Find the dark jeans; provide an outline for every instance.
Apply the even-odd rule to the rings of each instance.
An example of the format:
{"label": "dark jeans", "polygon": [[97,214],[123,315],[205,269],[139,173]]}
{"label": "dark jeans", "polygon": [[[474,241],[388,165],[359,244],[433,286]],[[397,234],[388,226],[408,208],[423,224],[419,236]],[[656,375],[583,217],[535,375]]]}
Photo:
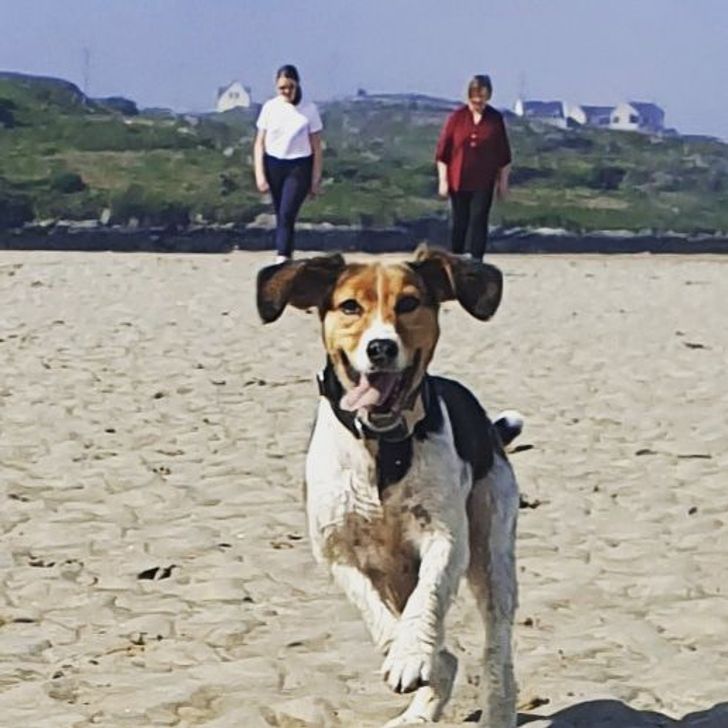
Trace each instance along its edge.
{"label": "dark jeans", "polygon": [[493,197],[494,186],[487,189],[475,191],[454,191],[450,193],[452,216],[452,227],[451,244],[453,253],[462,254],[467,250],[476,260],[481,260],[486,250],[488,233],[488,220]]}
{"label": "dark jeans", "polygon": [[274,157],[266,154],[264,158],[264,167],[266,179],[269,185],[276,215],[276,222],[275,243],[278,254],[290,257],[293,252],[295,221],[301,206],[311,188],[313,164],[313,156],[287,160]]}

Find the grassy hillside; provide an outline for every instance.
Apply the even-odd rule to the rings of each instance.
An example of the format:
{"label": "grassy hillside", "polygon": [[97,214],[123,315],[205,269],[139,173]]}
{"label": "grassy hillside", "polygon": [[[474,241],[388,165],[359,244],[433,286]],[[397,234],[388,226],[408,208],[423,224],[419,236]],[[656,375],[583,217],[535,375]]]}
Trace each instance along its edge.
{"label": "grassy hillside", "polygon": [[[196,117],[145,115],[124,116],[103,104],[86,99],[74,85],[55,80],[0,74],[0,227],[50,219],[102,219],[123,225],[135,217],[142,225],[195,222],[246,223],[271,208],[254,189],[251,166],[254,113],[233,113]],[[514,154],[512,198],[494,212],[494,222],[509,226],[552,226],[576,230],[615,229],[697,232],[728,232],[728,146],[715,141],[680,138],[650,138],[638,134],[591,130],[562,131],[514,120],[508,122]],[[446,204],[436,198],[433,148],[445,114],[404,104],[386,107],[374,101],[360,100],[326,104],[323,108],[325,128],[325,195],[304,207],[302,220],[380,227],[448,213]]]}

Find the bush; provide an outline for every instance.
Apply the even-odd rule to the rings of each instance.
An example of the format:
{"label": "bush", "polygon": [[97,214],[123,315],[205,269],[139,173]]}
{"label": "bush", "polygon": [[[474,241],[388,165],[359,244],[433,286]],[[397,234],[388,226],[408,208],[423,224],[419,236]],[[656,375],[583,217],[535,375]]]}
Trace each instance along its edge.
{"label": "bush", "polygon": [[706,183],[707,190],[714,193],[721,193],[728,190],[728,173],[723,172],[716,170],[714,170],[709,173]]}
{"label": "bush", "polygon": [[70,194],[80,192],[86,189],[87,185],[79,174],[67,171],[61,171],[53,174],[50,178],[49,185],[52,190],[64,194]]}
{"label": "bush", "polygon": [[147,190],[137,184],[132,184],[120,193],[116,194],[111,201],[111,224],[128,224],[132,218],[137,219],[142,226],[185,226],[189,224],[190,218],[190,208],[180,201],[165,199]]}
{"label": "bush", "polygon": [[605,191],[613,191],[619,188],[626,174],[626,170],[620,167],[614,166],[603,166],[597,165],[591,171],[588,178],[587,186],[593,189]]}
{"label": "bush", "polygon": [[625,176],[623,182],[626,187],[633,188],[650,183],[651,175],[650,171],[642,167],[636,167],[629,170]]}
{"label": "bush", "polygon": [[223,172],[219,174],[220,184],[220,195],[224,197],[240,189],[239,183],[228,173]]}
{"label": "bush", "polygon": [[34,213],[32,204],[30,199],[24,195],[16,192],[0,177],[0,229],[7,228],[18,227],[34,219]]}
{"label": "bush", "polygon": [[103,192],[87,190],[78,194],[70,195],[54,195],[49,198],[41,196],[35,200],[35,219],[93,220],[98,219],[108,202]]}
{"label": "bush", "polygon": [[14,113],[13,113],[16,108],[16,104],[8,99],[0,98],[0,127],[10,128],[14,128],[16,124]]}
{"label": "bush", "polygon": [[93,100],[94,105],[101,110],[107,112],[115,112],[120,113],[125,116],[136,116],[140,114],[136,103],[123,97],[107,97],[94,99]]}
{"label": "bush", "polygon": [[190,149],[202,146],[208,148],[214,146],[208,139],[198,139],[195,134],[181,133],[177,130],[186,128],[169,125],[145,125],[128,124],[118,118],[99,119],[80,123],[69,123],[65,131],[64,142],[82,151],[134,151],[158,149]]}
{"label": "bush", "polygon": [[680,190],[682,185],[682,181],[680,175],[676,173],[658,170],[651,174],[651,184],[655,190],[671,192],[676,192]]}
{"label": "bush", "polygon": [[541,168],[526,166],[514,166],[510,175],[510,185],[515,186],[525,184],[533,180],[549,178],[553,176],[553,170],[546,168]]}

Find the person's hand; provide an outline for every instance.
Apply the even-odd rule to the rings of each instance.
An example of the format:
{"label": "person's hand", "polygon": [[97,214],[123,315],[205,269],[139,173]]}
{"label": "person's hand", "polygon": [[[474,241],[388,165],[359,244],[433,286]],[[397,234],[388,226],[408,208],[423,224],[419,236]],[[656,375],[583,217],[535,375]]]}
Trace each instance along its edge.
{"label": "person's hand", "polygon": [[440,180],[438,186],[438,195],[443,198],[447,198],[449,194],[449,186],[447,180]]}
{"label": "person's hand", "polygon": [[269,192],[270,188],[268,183],[265,178],[256,178],[256,184],[257,188],[260,193],[265,193]]}
{"label": "person's hand", "polygon": [[509,193],[509,186],[507,182],[500,179],[496,186],[496,191],[497,197],[500,202],[504,202],[508,199]]}
{"label": "person's hand", "polygon": [[313,181],[309,193],[309,198],[313,199],[321,195],[321,181]]}

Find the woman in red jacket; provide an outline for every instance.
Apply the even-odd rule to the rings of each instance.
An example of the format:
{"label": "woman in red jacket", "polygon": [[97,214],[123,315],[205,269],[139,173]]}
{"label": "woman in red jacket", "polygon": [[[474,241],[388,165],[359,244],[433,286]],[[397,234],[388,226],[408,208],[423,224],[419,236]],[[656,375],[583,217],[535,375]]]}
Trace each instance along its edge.
{"label": "woman in red jacket", "polygon": [[488,104],[492,94],[491,79],[486,75],[475,75],[468,84],[468,103],[454,111],[448,118],[439,137],[436,154],[439,182],[438,191],[441,196],[450,198],[452,213],[452,251],[457,254],[468,252],[474,259],[481,260],[486,250],[489,214],[494,192],[501,201],[507,196],[511,154],[509,142],[502,115]]}

